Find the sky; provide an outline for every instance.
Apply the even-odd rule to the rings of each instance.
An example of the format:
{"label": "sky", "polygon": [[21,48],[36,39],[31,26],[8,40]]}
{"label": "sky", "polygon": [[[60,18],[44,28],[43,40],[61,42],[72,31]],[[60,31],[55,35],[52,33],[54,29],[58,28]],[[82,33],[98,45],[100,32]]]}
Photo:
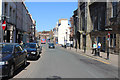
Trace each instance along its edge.
{"label": "sky", "polygon": [[70,18],[73,14],[73,11],[77,9],[77,2],[27,2],[25,3],[27,8],[28,8],[29,13],[31,14],[34,20],[36,20],[36,28],[38,32],[46,30],[44,31],[48,31],[52,29],[56,26],[56,22],[57,23],[59,19],[64,18],[70,20]]}

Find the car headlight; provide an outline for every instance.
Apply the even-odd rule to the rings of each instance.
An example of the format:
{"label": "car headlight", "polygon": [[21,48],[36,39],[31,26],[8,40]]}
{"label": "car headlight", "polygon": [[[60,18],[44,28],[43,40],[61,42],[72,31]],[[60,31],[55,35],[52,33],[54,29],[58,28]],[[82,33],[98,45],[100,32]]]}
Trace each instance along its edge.
{"label": "car headlight", "polygon": [[36,54],[36,52],[31,52],[31,54]]}
{"label": "car headlight", "polygon": [[7,65],[8,63],[8,61],[0,61],[0,65]]}

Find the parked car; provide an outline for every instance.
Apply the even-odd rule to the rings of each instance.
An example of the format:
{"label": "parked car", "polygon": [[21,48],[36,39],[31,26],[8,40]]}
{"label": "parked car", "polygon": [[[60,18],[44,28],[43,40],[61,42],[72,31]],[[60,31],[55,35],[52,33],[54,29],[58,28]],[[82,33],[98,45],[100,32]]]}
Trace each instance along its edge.
{"label": "parked car", "polygon": [[73,44],[67,43],[66,42],[66,47],[73,47]]}
{"label": "parked car", "polygon": [[70,47],[72,45],[70,43],[66,43],[66,47]]}
{"label": "parked car", "polygon": [[40,46],[36,43],[28,43],[24,44],[24,47],[27,51],[28,52],[27,57],[29,59],[37,59],[40,55],[41,51]]}
{"label": "parked car", "polygon": [[55,48],[55,47],[54,43],[49,43],[49,48]]}
{"label": "parked car", "polygon": [[0,43],[0,70],[2,70],[2,72],[0,74],[1,77],[13,77],[14,75],[14,71],[21,67],[22,65],[26,65],[27,61],[27,53],[24,49],[23,51],[23,47],[22,49],[21,46],[19,44],[15,43]]}

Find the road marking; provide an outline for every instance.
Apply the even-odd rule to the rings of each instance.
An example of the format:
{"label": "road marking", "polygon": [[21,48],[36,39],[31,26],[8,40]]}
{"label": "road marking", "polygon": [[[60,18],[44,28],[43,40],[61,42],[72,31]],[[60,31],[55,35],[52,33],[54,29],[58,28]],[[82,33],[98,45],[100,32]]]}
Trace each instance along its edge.
{"label": "road marking", "polygon": [[[94,58],[85,54],[79,54],[83,56],[90,58],[91,59],[107,64],[110,64],[109,62],[106,62],[98,59],[96,58]],[[68,49],[60,48],[64,50],[68,50]],[[79,53],[77,52],[78,55]],[[72,51],[72,50],[71,50]],[[74,51],[73,52],[74,52]],[[76,53],[76,52],[75,52]],[[105,59],[104,60],[105,60]]]}
{"label": "road marking", "polygon": [[111,63],[107,62],[94,58],[91,57],[84,54],[79,54],[81,55],[92,59],[98,61],[106,64],[110,64]]}

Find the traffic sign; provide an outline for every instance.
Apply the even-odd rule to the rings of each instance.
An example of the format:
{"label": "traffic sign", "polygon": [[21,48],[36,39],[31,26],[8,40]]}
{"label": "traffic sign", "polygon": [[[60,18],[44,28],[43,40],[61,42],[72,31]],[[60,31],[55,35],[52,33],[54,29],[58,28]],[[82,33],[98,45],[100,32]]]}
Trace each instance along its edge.
{"label": "traffic sign", "polygon": [[110,38],[110,32],[108,32],[108,38]]}
{"label": "traffic sign", "polygon": [[5,20],[2,24],[2,29],[5,30],[6,26],[6,22]]}

